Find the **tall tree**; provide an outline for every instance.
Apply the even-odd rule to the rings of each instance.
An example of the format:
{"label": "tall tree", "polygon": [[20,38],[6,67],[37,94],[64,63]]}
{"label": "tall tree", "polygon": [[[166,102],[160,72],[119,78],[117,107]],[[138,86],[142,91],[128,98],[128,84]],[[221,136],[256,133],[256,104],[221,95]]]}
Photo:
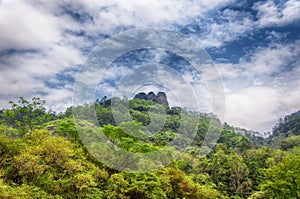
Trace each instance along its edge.
{"label": "tall tree", "polygon": [[31,102],[28,101],[22,97],[20,97],[17,103],[16,103],[12,101],[8,102],[11,104],[11,109],[6,109],[3,114],[3,118],[7,125],[11,126],[18,129],[21,135],[25,135],[27,133],[32,132],[33,128],[44,123],[51,120],[53,117],[53,113],[52,115],[50,111],[47,112],[45,107],[44,106],[46,101],[39,98],[32,98]]}
{"label": "tall tree", "polygon": [[281,198],[300,199],[300,176],[299,172],[300,164],[300,153],[296,156],[290,154],[284,157],[283,161],[276,165],[267,169],[265,173],[267,179],[261,184],[261,188],[266,198]]}

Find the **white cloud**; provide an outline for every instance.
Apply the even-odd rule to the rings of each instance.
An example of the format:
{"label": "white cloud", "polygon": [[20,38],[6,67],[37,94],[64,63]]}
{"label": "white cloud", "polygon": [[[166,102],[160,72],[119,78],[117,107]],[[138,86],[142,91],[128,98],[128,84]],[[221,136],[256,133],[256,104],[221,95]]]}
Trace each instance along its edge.
{"label": "white cloud", "polygon": [[284,68],[288,66],[288,65],[299,57],[300,53],[300,40],[299,40],[287,45],[285,44],[274,44],[267,48],[260,48],[256,49],[255,53],[245,59],[241,59],[241,67],[251,73],[250,74],[250,75],[254,73],[257,75],[271,75],[272,73],[276,73],[286,69]]}
{"label": "white cloud", "polygon": [[[71,103],[71,84],[59,89],[46,87],[43,81],[53,78],[52,82],[55,82],[55,75],[74,65],[80,64],[84,61],[82,49],[90,49],[98,44],[101,39],[98,34],[111,34],[120,32],[123,27],[157,27],[175,29],[173,24],[185,25],[190,23],[195,19],[199,19],[200,34],[194,37],[205,47],[222,47],[224,43],[233,41],[260,28],[275,26],[282,26],[288,23],[292,23],[300,19],[300,0],[288,0],[280,7],[270,0],[255,3],[253,9],[257,11],[257,23],[250,13],[228,9],[216,12],[219,9],[238,1],[236,0],[198,0],[148,0],[140,1],[108,0],[48,1],[37,0],[19,1],[1,0],[0,5],[0,51],[17,50],[14,54],[1,55],[0,60],[0,103],[3,107],[7,102],[20,96],[32,97],[41,92],[45,92],[49,107],[58,110],[62,110]],[[227,95],[227,118],[230,123],[250,128],[257,128],[263,130],[269,129],[277,118],[296,110],[300,108],[298,104],[300,98],[296,91],[300,89],[299,74],[299,62],[295,61],[300,54],[300,40],[293,43],[287,44],[275,43],[265,48],[257,48],[247,56],[241,58],[238,64],[218,64],[220,72],[224,76]],[[180,84],[174,83],[172,89],[177,92],[182,92]],[[68,33],[66,31],[77,33],[84,32],[84,37]],[[172,76],[160,76],[172,83]],[[203,85],[197,94],[207,92]],[[290,72],[286,71],[287,64],[293,66]],[[280,36],[273,32],[273,36],[280,40]],[[203,105],[208,107],[206,97]],[[117,72],[124,73],[127,71],[123,70]],[[30,53],[26,50],[36,50]],[[76,17],[82,18],[79,22]],[[114,77],[114,72],[109,74]]]}
{"label": "white cloud", "polygon": [[259,47],[252,51],[247,53],[245,56],[240,58],[239,63],[235,64],[227,63],[217,63],[218,67],[224,79],[228,79],[232,80],[237,79],[246,81],[247,85],[256,85],[260,82],[263,84],[267,83],[271,85],[276,85],[278,80],[271,75],[275,75],[278,77],[283,74],[287,71],[287,67],[294,64],[294,68],[300,67],[294,62],[298,60],[300,53],[300,40],[297,40],[292,43],[285,44],[277,43],[273,43],[266,47]]}
{"label": "white cloud", "polygon": [[[207,0],[198,1],[174,0],[167,0],[163,1],[157,0],[132,1],[114,0],[109,1],[105,0],[93,1],[95,0],[82,0],[74,1],[70,0],[62,1],[51,1],[29,0],[19,5],[25,8],[19,13],[26,15],[33,10],[32,15],[38,20],[48,20],[53,19],[53,22],[48,26],[52,33],[52,27],[64,28],[76,31],[84,30],[88,34],[94,36],[100,33],[105,34],[110,34],[119,32],[115,30],[119,27],[142,27],[164,25],[166,29],[170,24],[174,23],[181,24],[189,22],[191,18],[202,16],[203,18],[206,13],[226,6],[234,3],[238,0],[217,0],[213,1]],[[19,10],[18,2],[11,2],[6,0],[2,9],[11,10]],[[82,23],[79,23],[70,17],[70,12],[74,15],[86,15],[91,18]],[[30,17],[28,20],[20,21],[20,23],[25,24],[32,22]],[[41,14],[46,17],[40,17]]]}
{"label": "white cloud", "polygon": [[[78,44],[72,40],[66,41],[64,35],[65,29],[77,23],[66,17],[59,17],[48,11],[41,9],[36,9],[40,6],[38,1],[33,2],[25,1],[10,1],[4,0],[0,5],[0,27],[1,31],[0,36],[0,51],[5,52],[0,58],[0,70],[1,76],[0,80],[1,90],[1,106],[6,107],[9,100],[16,99],[20,96],[30,98],[48,91],[43,82],[49,78],[55,78],[55,75],[67,68],[83,62],[83,57],[81,51],[77,47]],[[45,97],[51,99],[52,92]],[[54,101],[49,104],[55,105]]]}
{"label": "white cloud", "polygon": [[[235,92],[227,92],[226,97],[226,120],[227,122],[236,126],[242,127],[263,132],[270,131],[271,129],[278,120],[278,119],[290,114],[300,109],[299,103],[300,97],[298,90],[300,90],[300,82],[298,81],[296,82],[292,82],[285,86],[277,87],[273,87],[269,85],[254,86],[250,86],[246,88],[238,90]],[[293,89],[290,89],[291,85]]]}
{"label": "white cloud", "polygon": [[[104,24],[106,20],[110,25],[131,25],[144,26],[162,23],[163,22],[180,22],[187,19],[191,17],[200,16],[208,11],[222,7],[235,2],[235,0],[219,0],[211,1],[207,0],[199,1],[173,0],[166,0],[164,1],[154,0],[134,1],[128,2],[120,0],[116,0],[108,1],[104,0],[95,2],[96,1],[82,1],[80,2],[88,8],[86,9],[97,11],[99,15],[95,15],[96,19],[100,19],[99,22]],[[108,10],[108,12],[99,12],[98,7],[104,8]]]}
{"label": "white cloud", "polygon": [[242,89],[237,92],[228,94],[226,98],[227,103],[226,104],[226,120],[231,123],[237,126],[250,128],[255,126],[256,130],[266,130],[265,124],[269,125],[270,121],[272,122],[277,119],[276,114],[275,114],[278,108],[279,104],[278,99],[279,99],[279,95],[275,89],[262,86],[257,87],[250,87]]}
{"label": "white cloud", "polygon": [[[252,36],[254,30],[258,30],[262,28],[274,26],[283,26],[300,20],[300,0],[289,0],[284,3],[282,8],[272,0],[266,1],[260,1],[254,4],[255,5],[251,8],[257,12],[257,21],[251,13],[242,11],[238,11],[230,9],[226,9],[221,12],[217,12],[215,18],[217,15],[217,20],[213,19],[205,19],[204,25],[202,20],[198,23],[202,30],[200,37],[197,40],[201,43],[204,48],[217,47],[222,47],[226,43],[236,40],[247,35]],[[273,31],[273,36],[278,38],[279,35],[274,35],[275,33]]]}
{"label": "white cloud", "polygon": [[226,92],[226,121],[234,125],[256,130],[265,131],[269,131],[279,118],[296,111],[300,109],[299,101],[300,97],[299,91],[300,89],[300,83],[299,79],[300,73],[300,50],[298,46],[300,45],[300,40],[287,44],[273,44],[268,47],[262,48],[258,48],[239,60],[241,61],[237,64],[226,63],[217,65],[224,80]]}
{"label": "white cloud", "polygon": [[48,93],[47,99],[47,103],[46,105],[50,108],[55,111],[63,111],[67,109],[65,108],[72,106],[72,99],[73,91],[69,89],[61,88],[63,89],[54,89],[48,88],[44,91]]}
{"label": "white cloud", "polygon": [[57,20],[55,16],[42,12],[30,5],[24,1],[3,1],[0,5],[0,30],[1,28],[0,41],[1,41],[0,50],[13,49],[24,49],[41,48],[42,46],[54,41],[59,41],[61,37],[59,30],[57,28]]}
{"label": "white cloud", "polygon": [[282,26],[296,21],[300,19],[300,1],[298,0],[288,0],[284,3],[282,7],[279,7],[281,6],[274,4],[276,3],[272,0],[269,0],[265,1],[261,1],[254,4],[253,9],[255,9],[258,13],[257,12],[257,17],[259,18],[258,22],[258,26],[263,27],[268,27],[274,25],[278,26]]}
{"label": "white cloud", "polygon": [[213,20],[204,27],[203,28],[204,30],[200,37],[200,43],[204,48],[209,47],[221,47],[224,43],[232,41],[237,39],[248,34],[255,28],[255,25],[251,15],[245,12],[237,11],[227,9],[219,14],[219,21],[215,21]]}

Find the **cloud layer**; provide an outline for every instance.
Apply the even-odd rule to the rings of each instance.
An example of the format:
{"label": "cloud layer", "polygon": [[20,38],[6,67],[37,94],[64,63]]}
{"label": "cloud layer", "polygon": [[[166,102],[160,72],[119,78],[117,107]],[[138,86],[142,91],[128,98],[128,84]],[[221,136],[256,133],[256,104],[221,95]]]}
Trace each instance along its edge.
{"label": "cloud layer", "polygon": [[20,95],[29,98],[35,96],[46,98],[48,107],[59,111],[72,104],[72,92],[74,80],[76,73],[94,47],[106,38],[110,36],[132,28],[153,27],[174,30],[190,36],[207,50],[215,60],[224,84],[227,98],[226,103],[226,120],[231,124],[256,130],[266,131],[270,129],[278,118],[300,109],[299,100],[300,96],[297,92],[300,88],[300,63],[299,59],[300,51],[300,4],[299,0],[276,1],[270,0],[264,1],[220,0],[213,1],[207,0],[197,1],[175,0],[150,0],[129,2],[121,0],[42,1],[38,0],[19,1],[1,0],[0,5],[0,106],[7,107],[7,101],[17,99]]}

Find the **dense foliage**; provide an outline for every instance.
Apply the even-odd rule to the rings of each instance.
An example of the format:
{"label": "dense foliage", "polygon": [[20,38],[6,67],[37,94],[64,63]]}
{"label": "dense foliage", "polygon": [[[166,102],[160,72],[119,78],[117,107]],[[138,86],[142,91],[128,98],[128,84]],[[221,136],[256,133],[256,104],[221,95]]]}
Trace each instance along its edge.
{"label": "dense foliage", "polygon": [[[259,142],[256,137],[237,134],[230,125],[219,126],[220,122],[213,114],[193,113],[199,120],[197,133],[192,143],[178,160],[167,167],[154,171],[145,173],[123,172],[112,169],[95,159],[88,151],[79,139],[72,115],[72,109],[68,108],[64,113],[56,114],[44,108],[45,101],[35,98],[30,101],[21,98],[17,103],[11,102],[12,108],[0,110],[0,198],[129,198],[193,198],[197,199],[224,198],[249,198],[256,199],[279,198],[300,198],[300,117],[298,113],[287,116],[276,125],[272,136]],[[177,133],[180,126],[181,113],[185,111],[178,107],[164,107],[167,114],[164,127],[157,133],[150,137],[146,136],[151,130],[142,128],[153,120],[155,115],[149,115],[149,110],[156,104],[152,101],[136,99],[129,101],[131,121],[116,125],[110,105],[110,99],[104,99],[93,104],[101,130],[108,139],[123,149],[132,152],[147,153],[167,146],[170,141],[178,139],[184,142],[188,138]],[[218,142],[210,153],[205,156],[199,156],[200,148],[210,124],[212,129],[220,134]],[[90,131],[95,127],[88,117],[88,111],[91,105],[87,104],[79,107],[73,107],[80,114],[87,119],[80,122],[82,127]],[[133,133],[126,134],[124,129]]]}

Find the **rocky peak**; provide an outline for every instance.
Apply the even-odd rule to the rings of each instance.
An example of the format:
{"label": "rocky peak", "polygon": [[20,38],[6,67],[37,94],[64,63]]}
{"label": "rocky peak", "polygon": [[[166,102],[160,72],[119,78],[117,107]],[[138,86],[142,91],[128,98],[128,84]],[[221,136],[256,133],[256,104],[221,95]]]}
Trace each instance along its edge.
{"label": "rocky peak", "polygon": [[147,100],[149,100],[156,101],[156,97],[155,93],[151,91],[151,93],[150,91],[147,95]]}
{"label": "rocky peak", "polygon": [[167,97],[165,93],[163,92],[158,92],[157,96],[156,97],[156,101],[158,104],[162,104],[168,106],[169,106],[167,99]]}
{"label": "rocky peak", "polygon": [[147,100],[148,98],[147,99],[147,94],[143,92],[136,94],[134,98],[134,99],[138,99]]}
{"label": "rocky peak", "polygon": [[134,98],[135,99],[150,100],[159,104],[160,104],[164,105],[168,107],[169,106],[166,94],[163,92],[158,92],[158,93],[156,96],[155,93],[151,91],[147,94],[143,92],[136,94]]}

